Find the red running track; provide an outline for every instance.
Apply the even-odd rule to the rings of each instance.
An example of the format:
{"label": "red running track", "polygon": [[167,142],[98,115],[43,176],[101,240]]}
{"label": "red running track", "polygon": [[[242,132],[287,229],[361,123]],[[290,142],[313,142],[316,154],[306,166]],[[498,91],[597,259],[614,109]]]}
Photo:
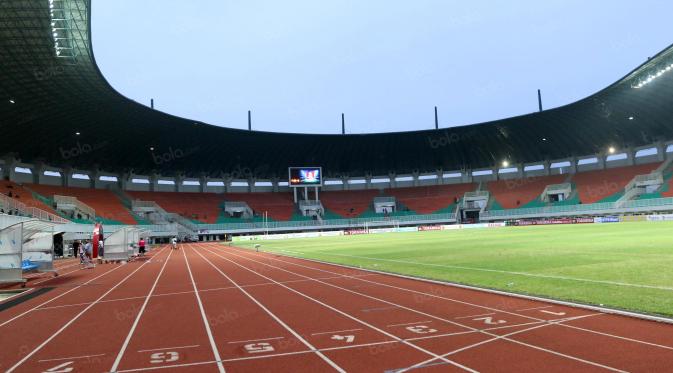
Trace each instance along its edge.
{"label": "red running track", "polygon": [[416,280],[402,278],[214,244],[192,244],[173,251],[167,248],[154,251],[148,258],[123,265],[115,264],[98,265],[94,270],[75,270],[39,284],[52,290],[0,312],[0,370],[12,372],[130,372],[155,371],[254,372],[393,372],[510,371],[523,372],[614,371],[645,372],[670,370],[673,363],[673,325],[620,316]]}

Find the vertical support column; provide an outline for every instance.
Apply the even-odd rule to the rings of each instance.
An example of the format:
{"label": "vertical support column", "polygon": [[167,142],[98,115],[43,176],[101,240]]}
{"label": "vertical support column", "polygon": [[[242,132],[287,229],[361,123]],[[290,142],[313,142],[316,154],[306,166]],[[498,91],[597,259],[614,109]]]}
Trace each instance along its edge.
{"label": "vertical support column", "polygon": [[272,187],[273,192],[279,192],[280,187],[279,184],[280,180],[278,177],[274,177],[271,179]]}
{"label": "vertical support column", "polygon": [[298,198],[297,187],[292,187],[294,199],[294,203],[297,204],[298,202]]}
{"label": "vertical support column", "polygon": [[544,171],[544,175],[549,176],[551,175],[551,170],[550,165],[551,167],[551,163],[549,160],[545,160],[543,163]]}
{"label": "vertical support column", "polygon": [[657,141],[654,145],[657,151],[657,160],[661,162],[665,161],[666,157],[666,148],[665,144],[661,141]]}
{"label": "vertical support column", "polygon": [[202,173],[199,178],[200,190],[201,193],[205,193],[207,190],[207,184],[209,179],[205,173]]}
{"label": "vertical support column", "polygon": [[89,179],[90,184],[90,188],[94,189],[96,188],[98,179],[100,175],[100,171],[98,167],[94,167],[89,171],[89,175],[90,181]]}
{"label": "vertical support column", "polygon": [[34,165],[32,169],[32,177],[33,181],[31,181],[35,184],[40,184],[41,182],[41,178],[45,169],[45,166],[43,162],[39,161],[34,163]]}
{"label": "vertical support column", "polygon": [[250,177],[247,179],[248,187],[248,192],[250,192],[251,193],[256,191],[255,185],[256,181],[256,178],[252,177]]}
{"label": "vertical support column", "polygon": [[184,174],[177,174],[175,178],[175,191],[177,192],[181,192],[184,190],[183,185],[185,178]]}
{"label": "vertical support column", "polygon": [[517,176],[519,179],[523,179],[525,177],[524,170],[525,165],[522,163],[520,163],[516,165],[517,169]]}
{"label": "vertical support column", "polygon": [[[125,191],[127,190],[128,182],[130,177],[130,173],[121,173],[123,174],[118,174],[117,177],[118,181],[117,182],[120,189],[120,190]],[[64,168],[63,170],[62,179],[65,180],[66,176],[66,169]]]}
{"label": "vertical support column", "polygon": [[606,169],[606,162],[608,155],[604,153],[600,153],[596,155],[596,156],[598,160],[598,169],[602,170]]}
{"label": "vertical support column", "polygon": [[70,179],[73,173],[73,171],[72,167],[68,166],[67,166],[63,168],[63,169],[61,182],[63,187],[69,187],[70,185]]}
{"label": "vertical support column", "polygon": [[577,165],[578,159],[574,156],[569,159],[570,164],[569,173],[574,174],[578,173],[577,172]]}
{"label": "vertical support column", "polygon": [[349,189],[349,185],[348,183],[349,177],[346,175],[342,176],[341,175],[342,185],[342,190],[347,190]]}
{"label": "vertical support column", "polygon": [[628,166],[631,166],[635,165],[635,151],[633,147],[629,146],[625,151],[626,155],[627,155],[627,159],[626,161]]}
{"label": "vertical support column", "polygon": [[372,178],[372,174],[368,173],[369,174],[365,174],[365,189],[372,189],[372,185],[371,182]]}
{"label": "vertical support column", "polygon": [[419,179],[420,173],[419,171],[416,171],[412,172],[412,185],[416,187],[417,186],[419,186],[420,181]]}
{"label": "vertical support column", "polygon": [[470,169],[464,169],[466,170],[461,170],[462,175],[461,178],[462,183],[472,183],[474,180],[474,178]]}
{"label": "vertical support column", "polygon": [[316,186],[315,189],[315,201],[318,202],[319,200],[319,187]]}
{"label": "vertical support column", "polygon": [[149,188],[151,192],[155,192],[158,191],[158,185],[159,175],[156,173],[154,173],[150,175],[149,178],[150,183]]}
{"label": "vertical support column", "polygon": [[442,185],[444,184],[444,180],[443,175],[444,173],[442,169],[437,169],[436,172],[437,179],[436,180],[436,185]]}
{"label": "vertical support column", "polygon": [[397,186],[396,177],[396,173],[394,172],[390,172],[388,173],[390,188],[396,188]]}

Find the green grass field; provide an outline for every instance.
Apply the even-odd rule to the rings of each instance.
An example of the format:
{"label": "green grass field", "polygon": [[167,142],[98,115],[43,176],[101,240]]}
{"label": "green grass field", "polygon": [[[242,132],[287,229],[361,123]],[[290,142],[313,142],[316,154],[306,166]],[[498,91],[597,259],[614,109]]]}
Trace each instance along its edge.
{"label": "green grass field", "polygon": [[519,227],[467,230],[439,231],[261,241],[236,244],[248,248],[257,243],[262,243],[262,250],[385,271],[558,299],[673,317],[673,223],[665,222],[649,223],[630,223]]}

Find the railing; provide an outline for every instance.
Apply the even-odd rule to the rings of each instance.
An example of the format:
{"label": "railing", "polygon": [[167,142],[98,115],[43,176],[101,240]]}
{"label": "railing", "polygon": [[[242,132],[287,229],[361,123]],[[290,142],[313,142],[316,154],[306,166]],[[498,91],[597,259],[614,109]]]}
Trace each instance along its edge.
{"label": "railing", "polygon": [[395,203],[396,201],[395,197],[391,197],[384,196],[380,197],[375,197],[373,201],[375,203]]}
{"label": "railing", "polygon": [[86,204],[75,197],[69,196],[57,195],[52,196],[54,200],[57,204],[69,204],[74,205],[77,209],[86,214],[92,219],[96,216],[95,210]]}
{"label": "railing", "polygon": [[570,189],[571,189],[571,187],[570,183],[563,183],[559,184],[556,184],[548,185],[546,189],[549,194],[549,192],[560,191],[564,191]]}
{"label": "railing", "polygon": [[639,184],[643,184],[649,182],[652,184],[663,184],[663,174],[660,172],[653,172],[653,173],[642,175],[637,175],[629,182],[625,188],[626,192],[634,188]]}
{"label": "railing", "polygon": [[517,216],[530,216],[541,217],[560,214],[575,215],[589,214],[596,211],[619,212],[629,210],[639,210],[653,208],[657,210],[665,210],[669,209],[673,210],[673,198],[657,198],[651,199],[625,201],[619,205],[615,202],[609,202],[589,204],[567,205],[516,209],[487,211],[481,214],[481,219],[505,219]]}
{"label": "railing", "polygon": [[355,227],[362,226],[367,223],[379,223],[384,224],[387,220],[392,224],[420,222],[451,222],[455,221],[455,215],[452,213],[444,213],[440,214],[415,215],[395,216],[386,218],[380,217],[345,219],[330,219],[319,221],[310,220],[304,221],[267,222],[237,223],[211,224],[197,224],[198,230],[219,231],[251,230],[254,229],[286,229],[308,227],[333,227],[337,226],[346,227]]}
{"label": "railing", "polygon": [[42,220],[49,221],[57,223],[69,223],[69,220],[63,218],[57,215],[35,207],[28,206],[21,202],[7,196],[3,194],[0,194],[0,205],[3,206],[7,213],[8,212],[14,210],[19,211],[19,213],[26,216],[30,216]]}
{"label": "railing", "polygon": [[464,198],[484,198],[489,197],[489,192],[487,191],[475,191],[471,192],[467,192],[464,194]]}

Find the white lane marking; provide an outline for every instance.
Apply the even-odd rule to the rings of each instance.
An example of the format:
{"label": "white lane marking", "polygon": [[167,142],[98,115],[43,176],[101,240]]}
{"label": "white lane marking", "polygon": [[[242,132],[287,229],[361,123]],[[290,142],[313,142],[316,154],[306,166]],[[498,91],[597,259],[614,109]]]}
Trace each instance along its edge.
{"label": "white lane marking", "polygon": [[[85,302],[81,303],[69,304],[64,305],[43,307],[40,307],[34,311],[48,310],[62,308],[72,307],[86,305],[90,304],[92,302]],[[102,301],[99,303],[106,303],[130,300],[143,299],[146,297],[144,296],[138,296],[122,298],[116,298]],[[168,293],[154,294],[151,297],[159,297],[179,295],[192,294],[192,289],[187,291],[173,292]],[[198,291],[202,293],[209,292],[227,290],[236,290],[237,288],[233,286],[223,287],[205,289],[201,289]],[[241,285],[241,287],[246,288],[274,285],[276,284],[268,282],[264,283],[247,285]],[[308,282],[313,280],[301,279],[303,280],[292,280],[281,282],[285,283]],[[329,277],[319,278],[323,280],[341,278],[344,276],[331,276]],[[21,293],[17,295],[22,295],[27,293]],[[359,275],[363,277],[365,275]],[[374,274],[369,274],[370,276]]]}
{"label": "white lane marking", "polygon": [[565,316],[566,314],[566,312],[554,312],[546,310],[540,310],[540,312],[556,316]]}
{"label": "white lane marking", "polygon": [[0,328],[27,314],[38,309],[43,306],[52,302],[78,289],[83,286],[88,284],[106,275],[111,272],[116,270],[121,267],[115,267],[88,281],[54,297],[16,316],[0,324]]}
{"label": "white lane marking", "polygon": [[385,326],[388,327],[393,327],[402,326],[415,325],[427,323],[431,323],[433,321],[431,320],[423,320],[421,321],[412,322],[397,324],[392,324]]}
{"label": "white lane marking", "polygon": [[473,318],[483,316],[495,315],[495,313],[485,313],[487,314],[482,314],[466,316],[456,317],[453,319],[460,319]]}
{"label": "white lane marking", "polygon": [[165,268],[168,263],[173,252],[173,250],[171,250],[168,255],[155,279],[155,280],[140,309],[117,355],[115,359],[111,368],[112,372],[116,371],[122,358],[137,327],[140,319],[143,314],[152,295],[156,288],[158,282],[160,278],[163,273]]}
{"label": "white lane marking", "polygon": [[360,328],[357,328],[353,329],[341,330],[335,331],[321,332],[317,333],[313,333],[311,334],[312,336],[329,334],[342,333],[347,332],[358,331],[363,330]]}
{"label": "white lane marking", "polygon": [[[481,308],[509,314],[535,320],[538,322],[546,322],[542,319],[514,312],[550,308],[555,306],[553,305],[529,308],[512,312],[486,306],[482,306],[433,294],[405,288],[356,277],[352,277],[360,281],[381,285],[381,286],[423,295],[439,299],[470,305]],[[672,346],[663,345],[636,339],[611,334],[585,328],[560,323],[556,325],[580,330],[591,333],[629,341],[636,343],[658,347],[665,349],[673,350]],[[335,274],[335,272],[313,267],[275,258],[269,258],[269,259],[299,267],[307,268],[326,273]],[[319,263],[328,266],[334,266],[356,270],[356,269],[345,266],[341,266],[337,264],[323,263]],[[316,263],[308,259],[292,257],[293,259],[307,261]],[[377,275],[390,276],[390,274],[386,274],[373,272],[372,275]],[[451,286],[447,284],[440,284],[443,286]],[[245,250],[237,250],[245,253]]]}
{"label": "white lane marking", "polygon": [[218,272],[241,291],[245,295],[262,309],[278,323],[306,346],[313,351],[323,360],[339,372],[345,373],[345,370],[340,367],[325,355],[320,352],[312,345],[293,329],[284,322],[277,316],[261,303],[247,291],[239,285],[219,268],[212,263],[211,261],[198,251],[194,251],[214,268]]}
{"label": "white lane marking", "polygon": [[284,339],[286,337],[273,337],[271,338],[263,338],[253,339],[240,341],[236,341],[226,342],[229,344],[236,344],[252,342],[260,342],[276,340]]}
{"label": "white lane marking", "polygon": [[[621,373],[629,373],[626,371],[622,370],[595,362],[541,347],[508,338],[510,337],[519,334],[551,325],[555,325],[559,323],[570,321],[577,319],[600,315],[602,314],[590,314],[571,318],[563,319],[559,321],[552,322],[517,331],[472,344],[455,350],[441,356],[449,356],[461,352],[498,340],[505,340],[513,342],[558,356],[608,370]],[[433,359],[429,359],[404,369],[395,370],[396,373],[400,373],[425,366],[425,365],[438,359],[434,358]]]}
{"label": "white lane marking", "polygon": [[54,333],[37,347],[24,357],[18,362],[6,371],[8,373],[12,372],[30,358],[36,353],[55,338],[84,314],[94,306],[102,299],[113,291],[147,264],[149,262],[144,262],[123,279],[107,291],[102,295],[94,302],[88,306],[75,316],[62,327]]}
{"label": "white lane marking", "polygon": [[[269,354],[257,356],[250,356],[225,359],[221,361],[225,362],[233,362],[249,360],[257,360],[292,355],[298,355],[315,353],[313,350],[300,351],[274,354]],[[322,352],[340,350],[345,350],[357,348],[383,345],[390,344],[397,344],[401,342],[394,340],[388,340],[390,341],[375,342],[342,346],[338,346],[318,349]],[[440,338],[449,336],[476,333],[476,331],[472,331],[468,331],[417,337],[411,338],[407,338],[408,341],[424,340]],[[171,365],[170,368],[214,364],[216,361],[203,361],[205,362],[188,363],[175,365]],[[520,324],[505,326],[495,327],[483,330],[493,330],[510,328],[519,326],[523,326],[543,323],[545,321],[541,321],[537,322],[531,322]],[[150,367],[148,368],[140,368],[120,371],[117,373],[126,372],[131,372],[151,370],[164,369],[169,367]]]}
{"label": "white lane marking", "polygon": [[555,306],[553,305],[550,305],[546,306],[542,306],[538,307],[528,308],[523,309],[515,310],[515,312],[520,312],[534,310],[538,310],[542,309],[551,308]]}
{"label": "white lane marking", "polygon": [[[338,288],[351,293],[360,295],[370,299],[378,300],[382,302],[394,305],[431,318],[467,328],[467,329],[478,330],[467,325],[463,325],[453,321],[404,306],[345,288],[335,285],[316,280],[316,282],[322,283],[332,287]],[[582,360],[582,359],[555,351],[516,340],[507,338],[481,330],[480,333],[496,337],[492,340],[504,339],[508,341],[557,355],[566,357],[575,360]],[[261,264],[303,277],[308,277],[285,269],[267,264],[251,259],[246,259],[250,261]],[[555,323],[587,317],[602,315],[602,313],[596,313],[563,320]],[[551,321],[534,328],[544,327],[549,325],[553,325]],[[246,258],[229,252],[232,255],[245,259]],[[427,361],[434,361],[438,359],[435,357]],[[590,364],[593,362],[585,361]],[[370,282],[367,280],[361,280],[364,281]],[[593,363],[594,365],[599,364],[597,363]]]}
{"label": "white lane marking", "polygon": [[[431,356],[434,356],[447,363],[470,372],[477,373],[475,370],[454,361],[444,358],[438,357],[438,355],[424,348],[404,340],[386,331],[356,317],[327,304],[308,295],[294,289],[286,285],[278,283],[278,285],[288,290],[325,307],[348,318],[372,329],[393,339],[400,341],[408,346]],[[216,253],[206,248],[207,251],[237,266],[253,273],[270,281],[276,281],[249,268]],[[242,259],[251,261],[273,268],[278,268],[267,264],[249,259]],[[294,273],[298,276],[309,279],[310,277]],[[318,281],[319,283],[328,284],[327,282]],[[241,257],[237,255],[230,253],[232,256]],[[337,288],[339,287],[335,285],[330,285]]]}
{"label": "white lane marking", "polygon": [[58,361],[67,360],[88,359],[88,358],[104,356],[107,355],[104,353],[102,354],[88,355],[71,357],[57,358],[47,359],[43,359],[37,361],[39,362],[43,362]]}
{"label": "white lane marking", "polygon": [[[189,262],[186,256],[186,251],[184,248],[182,252],[187,265],[188,272],[193,286],[195,297],[196,297],[204,325],[205,326],[214,357],[218,361],[217,364],[220,373],[225,373],[225,369],[221,361],[221,357],[219,353],[219,350],[215,342],[209,322],[198,290],[191,269]],[[195,252],[195,251],[191,245],[187,245],[191,250]]]}
{"label": "white lane marking", "polygon": [[69,361],[48,369],[43,372],[46,373],[68,373],[74,371],[74,367],[70,366],[74,363],[73,361]]}
{"label": "white lane marking", "polygon": [[200,347],[200,345],[191,345],[187,346],[170,347],[162,348],[158,348],[150,349],[138,350],[137,352],[141,353],[143,352],[162,351],[172,350],[185,349]]}

